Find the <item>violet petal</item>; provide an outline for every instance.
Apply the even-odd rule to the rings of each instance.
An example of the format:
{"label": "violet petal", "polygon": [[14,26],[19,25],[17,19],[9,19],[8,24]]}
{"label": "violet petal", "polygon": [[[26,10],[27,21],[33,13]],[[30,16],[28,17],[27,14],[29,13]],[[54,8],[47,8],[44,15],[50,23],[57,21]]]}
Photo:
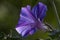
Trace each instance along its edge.
{"label": "violet petal", "polygon": [[40,18],[41,22],[43,20],[46,15],[47,7],[47,6],[40,2],[38,4],[33,7],[32,11],[36,18]]}

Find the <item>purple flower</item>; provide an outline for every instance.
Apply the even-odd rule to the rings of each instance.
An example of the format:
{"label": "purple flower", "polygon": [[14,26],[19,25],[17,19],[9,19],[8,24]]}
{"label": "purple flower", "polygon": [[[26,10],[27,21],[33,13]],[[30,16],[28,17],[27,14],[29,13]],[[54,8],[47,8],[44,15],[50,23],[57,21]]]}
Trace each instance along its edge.
{"label": "purple flower", "polygon": [[21,10],[20,17],[17,25],[15,29],[16,29],[17,32],[23,36],[25,36],[29,34],[31,35],[38,29],[43,30],[47,29],[46,28],[43,23],[43,20],[46,15],[47,7],[47,6],[40,2],[32,8],[32,11],[30,5],[25,6],[27,7],[22,7]]}

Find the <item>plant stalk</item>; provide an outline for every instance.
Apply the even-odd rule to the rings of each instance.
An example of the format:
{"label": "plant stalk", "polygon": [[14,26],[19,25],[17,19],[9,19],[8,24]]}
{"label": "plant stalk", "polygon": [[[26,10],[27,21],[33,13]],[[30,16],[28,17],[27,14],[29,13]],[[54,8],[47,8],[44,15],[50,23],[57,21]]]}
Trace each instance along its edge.
{"label": "plant stalk", "polygon": [[54,10],[55,13],[54,13],[56,17],[58,24],[59,27],[57,28],[60,28],[60,21],[59,17],[56,6],[54,2],[54,0],[52,2],[52,3]]}

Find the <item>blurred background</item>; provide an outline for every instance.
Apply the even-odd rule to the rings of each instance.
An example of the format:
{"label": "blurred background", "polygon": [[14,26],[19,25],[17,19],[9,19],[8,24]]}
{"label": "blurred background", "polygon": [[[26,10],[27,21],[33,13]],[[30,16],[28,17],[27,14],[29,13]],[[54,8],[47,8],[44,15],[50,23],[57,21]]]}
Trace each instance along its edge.
{"label": "blurred background", "polygon": [[[0,0],[0,40],[23,40],[21,39],[26,40],[35,40],[39,38],[39,39],[42,38],[40,39],[45,39],[49,37],[48,35],[49,33],[48,32],[46,33],[39,31],[38,31],[34,34],[25,38],[23,38],[17,33],[15,29],[14,29],[18,21],[19,16],[21,7],[28,5],[32,5],[30,6],[32,7],[38,3],[39,2],[41,2],[47,5],[48,9],[47,13],[45,14],[47,14],[44,20],[44,22],[47,22],[53,26],[53,28],[54,28],[58,29],[58,25],[55,14],[54,15],[55,11],[54,13],[54,8],[52,7],[51,0]],[[60,0],[54,0],[54,2],[55,2],[58,13],[58,14],[60,18]],[[9,38],[5,38],[4,36],[8,35],[9,37],[9,34],[13,37]]]}

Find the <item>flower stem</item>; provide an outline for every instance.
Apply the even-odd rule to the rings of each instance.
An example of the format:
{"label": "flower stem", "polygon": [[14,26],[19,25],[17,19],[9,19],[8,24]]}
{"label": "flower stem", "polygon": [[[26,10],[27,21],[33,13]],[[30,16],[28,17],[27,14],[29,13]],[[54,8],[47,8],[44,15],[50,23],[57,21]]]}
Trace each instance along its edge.
{"label": "flower stem", "polygon": [[58,22],[59,27],[60,29],[60,22],[58,14],[55,3],[54,4],[54,0],[52,2],[52,3],[54,10],[55,13],[54,13]]}

